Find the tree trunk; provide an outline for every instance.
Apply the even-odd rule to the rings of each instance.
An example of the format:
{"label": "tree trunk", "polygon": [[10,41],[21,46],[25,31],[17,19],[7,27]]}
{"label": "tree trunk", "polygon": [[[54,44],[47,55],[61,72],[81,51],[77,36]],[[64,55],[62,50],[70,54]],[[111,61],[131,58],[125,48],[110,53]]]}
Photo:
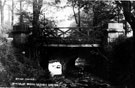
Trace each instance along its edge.
{"label": "tree trunk", "polygon": [[13,26],[14,22],[14,0],[12,0],[12,17],[11,26]]}
{"label": "tree trunk", "polygon": [[[135,39],[135,24],[134,26],[135,21],[135,17],[132,15],[131,10],[131,2],[129,1],[123,1],[122,4],[124,13],[125,19],[130,25],[133,31],[133,50],[132,55],[133,59],[132,57],[131,62],[132,68],[135,66],[133,66],[134,62],[133,61],[134,55],[135,49],[134,51]],[[132,73],[134,70],[132,69]],[[135,72],[134,72],[134,73],[135,73]]]}
{"label": "tree trunk", "polygon": [[35,37],[40,35],[39,24],[39,20],[40,10],[42,6],[43,0],[34,0],[33,3],[33,34]]}
{"label": "tree trunk", "polygon": [[135,69],[134,63],[135,65],[134,61],[135,61],[134,59],[135,55],[134,57],[135,53],[135,48],[134,50],[135,46],[135,23],[134,25],[135,21],[135,18],[131,12],[131,1],[121,1],[122,3],[123,10],[125,18],[125,19],[130,25],[133,31],[133,39],[132,42],[133,40],[132,45],[131,57],[133,58],[130,58],[130,69],[129,67],[131,76],[130,82],[131,82],[130,88],[133,88],[135,85],[134,86],[133,82],[135,79],[135,74],[134,67]]}
{"label": "tree trunk", "polygon": [[4,12],[3,11],[4,9],[2,5],[1,10],[1,27],[3,27],[4,23]]}
{"label": "tree trunk", "polygon": [[3,4],[2,1],[3,0],[0,0],[0,5],[1,17],[1,25],[3,28],[4,22],[4,8],[6,1],[6,0],[3,1]]}
{"label": "tree trunk", "polygon": [[4,21],[4,17],[3,6],[1,9],[1,25],[3,28]]}

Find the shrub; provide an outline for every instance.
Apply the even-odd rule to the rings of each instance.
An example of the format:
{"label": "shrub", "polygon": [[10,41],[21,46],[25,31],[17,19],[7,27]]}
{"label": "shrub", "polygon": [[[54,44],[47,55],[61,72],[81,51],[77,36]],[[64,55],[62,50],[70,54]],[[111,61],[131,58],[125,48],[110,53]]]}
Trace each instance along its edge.
{"label": "shrub", "polygon": [[114,48],[115,47],[126,40],[128,38],[126,36],[122,35],[121,35],[112,42],[107,45],[104,46],[104,49],[108,52],[112,52]]}
{"label": "shrub", "polygon": [[[6,39],[4,38],[0,38],[0,42],[2,42],[0,46],[0,86],[9,86],[11,82],[12,82],[15,77],[34,77],[34,78],[36,77],[37,78],[42,75],[44,74],[44,70],[39,66],[34,66],[36,62],[31,61],[30,59],[25,57],[25,56],[20,53],[16,51],[17,49],[13,47],[11,43],[6,42]],[[23,62],[20,61],[24,60],[23,61]]]}
{"label": "shrub", "polygon": [[[15,75],[20,74],[21,70],[23,67],[23,65],[19,62],[17,61],[15,55],[14,54],[14,50],[11,44],[12,43],[7,43],[5,38],[0,38],[1,45],[0,46],[0,60],[1,66],[2,66],[4,70],[3,69],[0,73],[1,74],[0,77],[1,81],[1,86],[4,86],[2,84],[4,83],[5,85],[5,83],[9,84],[11,80]],[[6,79],[6,82],[5,81]]]}

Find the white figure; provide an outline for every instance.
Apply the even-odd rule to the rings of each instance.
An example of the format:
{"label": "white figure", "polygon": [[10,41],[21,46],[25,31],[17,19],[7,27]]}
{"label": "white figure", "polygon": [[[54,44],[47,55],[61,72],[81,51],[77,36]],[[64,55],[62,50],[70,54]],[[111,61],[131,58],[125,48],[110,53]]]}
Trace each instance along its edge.
{"label": "white figure", "polygon": [[62,73],[62,66],[60,62],[53,62],[49,63],[49,64],[48,68],[50,72],[52,77],[55,75],[61,75]]}

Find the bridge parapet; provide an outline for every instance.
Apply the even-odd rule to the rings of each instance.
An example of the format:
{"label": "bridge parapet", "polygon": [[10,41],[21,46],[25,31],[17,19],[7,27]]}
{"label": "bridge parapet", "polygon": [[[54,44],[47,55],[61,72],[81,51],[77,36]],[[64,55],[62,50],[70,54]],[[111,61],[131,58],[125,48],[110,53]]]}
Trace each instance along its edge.
{"label": "bridge parapet", "polygon": [[[102,42],[101,38],[97,37],[99,36],[99,33],[96,31],[91,31],[93,30],[88,27],[58,27],[56,28],[43,28],[38,30],[42,30],[42,32],[40,36],[39,37],[38,39],[36,36],[36,43],[42,43],[46,46],[51,45],[51,46],[55,44],[55,46],[59,46],[57,45],[63,46],[67,46],[68,44],[68,48],[70,46],[75,46],[75,45],[79,47],[80,46],[85,46],[83,47],[89,46],[93,46],[89,44],[100,44]],[[23,38],[24,39],[21,35],[23,34],[24,35],[30,36],[27,34],[31,32],[27,30],[28,31],[24,30],[16,30],[19,29],[19,26],[14,29],[17,29],[12,32],[16,35],[14,39],[18,39],[18,36],[21,36],[20,39],[22,43]],[[29,28],[24,28],[27,29]],[[18,43],[18,40],[17,41]]]}
{"label": "bridge parapet", "polygon": [[56,28],[48,29],[44,29],[45,34],[46,38],[45,36],[43,39],[45,46],[55,46],[62,47],[66,46],[67,47],[90,47],[94,46],[91,44],[98,44],[99,47],[99,44],[102,42],[101,39],[102,38],[96,37],[100,35],[96,32],[98,31],[91,31],[93,30],[88,27],[58,27]]}
{"label": "bridge parapet", "polygon": [[46,42],[44,43],[49,44],[93,44],[98,43],[98,44],[102,41],[99,39],[93,40],[92,38],[91,40],[89,39],[90,40],[83,38],[85,39],[81,38],[77,38],[75,39],[69,38],[46,38],[45,40]]}

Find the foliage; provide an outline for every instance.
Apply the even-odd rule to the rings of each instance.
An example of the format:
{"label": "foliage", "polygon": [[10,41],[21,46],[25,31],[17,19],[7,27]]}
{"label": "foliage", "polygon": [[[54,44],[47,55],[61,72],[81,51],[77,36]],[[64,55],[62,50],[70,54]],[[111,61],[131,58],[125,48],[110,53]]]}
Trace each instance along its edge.
{"label": "foliage", "polygon": [[33,34],[32,35],[36,36],[36,37],[40,35],[39,26],[39,21],[40,11],[43,4],[43,0],[34,0],[33,3],[33,19],[32,24],[33,28],[32,32]]}
{"label": "foliage", "polygon": [[116,39],[115,40],[115,41],[111,43],[112,46],[116,46],[123,42],[127,39],[127,37],[123,35],[121,35]]}
{"label": "foliage", "polygon": [[21,54],[22,53],[17,52],[17,50],[13,47],[11,43],[8,43],[6,39],[2,37],[0,37],[0,41],[2,42],[0,46],[0,70],[1,68],[0,73],[0,84],[1,82],[0,86],[10,86],[10,84],[16,76],[17,77],[32,77],[37,78],[43,75],[44,75],[44,73],[43,68],[42,70],[40,66],[35,66],[37,65],[33,64],[37,62],[32,62],[32,61]]}
{"label": "foliage", "polygon": [[[86,29],[84,28],[80,29],[76,29],[83,33],[78,33],[77,31],[73,31],[70,35],[71,37],[78,36],[79,38],[84,36],[81,34],[87,35],[91,35],[87,37],[95,38],[93,35],[97,34],[96,38],[104,37],[104,32],[107,28],[107,23],[116,16],[116,9],[112,3],[112,2],[99,1],[79,0],[67,0],[69,1],[63,8],[68,7],[74,8],[73,9],[74,15],[70,17],[73,19],[73,17],[75,18],[77,26],[85,27],[89,27]],[[33,11],[33,13],[27,13],[29,12],[24,11],[21,13],[24,17],[24,22],[25,20],[26,24],[34,25],[33,28],[35,25],[33,24],[39,24],[37,26],[46,27],[46,29],[41,29],[40,31],[40,27],[38,28],[34,28],[33,31],[34,32],[34,30],[38,31],[34,33],[40,33],[38,35],[46,34],[43,32],[45,31],[47,35],[48,34],[47,36],[52,35],[50,36],[55,35],[57,34],[54,29],[52,29],[50,28],[56,26],[56,21],[49,20],[46,18],[45,17],[45,13],[46,13],[43,7],[45,5],[44,4],[50,5],[50,3],[45,3],[45,2],[43,4],[42,0],[41,1],[40,3],[36,2],[34,3],[33,1],[33,7],[34,5],[34,4],[38,6],[38,4],[40,8],[39,8],[35,9],[35,11],[36,9],[38,13],[39,14],[35,13],[34,8]],[[51,2],[56,4],[51,4],[53,5],[51,6],[55,7],[59,8],[61,6],[57,5],[57,4],[61,3],[61,0],[56,0],[55,2]],[[38,17],[39,18],[35,18],[37,21],[34,22],[34,21],[34,17]],[[79,9],[78,10],[77,14],[74,10],[77,9]],[[33,16],[35,15],[33,14],[37,14],[37,16]],[[48,8],[47,6],[45,9]],[[60,9],[58,10],[63,10],[61,9]],[[97,30],[96,31],[96,32],[93,31]],[[42,3],[43,5],[40,4]],[[79,16],[80,13],[80,18]],[[48,26],[49,24],[49,28]],[[39,23],[36,23],[37,22]],[[92,33],[93,32],[95,33]]]}
{"label": "foliage", "polygon": [[[135,20],[135,15],[134,17],[135,7],[134,9],[135,5],[135,1],[127,1],[119,0],[121,1],[116,1],[117,5],[121,6],[123,10],[123,12],[125,19],[130,25],[133,31],[133,37],[129,39],[128,39],[117,47],[115,51],[116,53],[115,55],[114,53],[114,58],[119,60],[117,60],[118,62],[116,63],[120,65],[117,66],[116,64],[117,67],[113,66],[116,68],[114,69],[118,68],[116,69],[124,71],[120,73],[124,74],[123,75],[122,77],[121,75],[121,79],[115,79],[117,80],[121,80],[119,81],[123,80],[122,78],[125,78],[125,80],[124,80],[126,84],[127,84],[128,81],[129,85],[129,86],[134,87],[134,83],[131,81],[134,81],[135,77],[134,79],[135,75],[133,74],[135,74],[134,67],[134,62],[135,52],[134,54],[135,50],[133,48],[135,44],[135,24],[134,26]],[[126,72],[128,73],[123,73]],[[122,69],[123,68],[125,69]]]}
{"label": "foliage", "polygon": [[105,46],[104,45],[104,49],[107,51],[105,52],[112,53],[114,48],[120,44],[124,42],[129,38],[125,37],[127,36],[121,35],[112,42]]}
{"label": "foliage", "polygon": [[[79,11],[81,8],[82,13],[80,14],[81,16],[80,21],[83,21],[84,19],[84,22],[82,22],[82,25],[86,24],[84,25],[88,27],[94,26],[95,27],[101,25],[103,25],[108,21],[112,19],[116,16],[116,9],[112,2],[100,1],[89,1],[85,0],[87,1],[81,0],[70,0],[68,1],[72,3],[71,7],[72,6],[74,8],[78,8]],[[74,14],[76,20],[78,17],[78,15]],[[78,25],[78,22],[77,23]]]}
{"label": "foliage", "polygon": [[[85,0],[87,1],[81,0],[69,0],[69,1],[71,4],[72,9],[73,7],[74,17],[76,21],[77,26],[80,27],[85,27],[87,28],[82,28],[74,29],[77,30],[79,31],[74,31],[74,30],[73,28],[73,31],[71,35],[69,36],[72,37],[76,37],[80,38],[84,37],[94,41],[95,40],[103,40],[105,43],[107,38],[107,34],[106,30],[108,26],[108,22],[113,19],[114,19],[117,14],[116,11],[117,8],[114,6],[112,2],[100,1],[91,1]],[[74,9],[78,9],[78,12],[76,13],[75,14]],[[80,22],[80,26],[78,26],[79,24],[79,20]],[[81,11],[79,14],[79,10]],[[80,14],[80,18],[79,16]]]}
{"label": "foliage", "polygon": [[[0,75],[1,73],[1,79],[8,81],[7,82],[7,83],[11,81],[12,77],[16,74],[18,74],[19,71],[22,67],[20,63],[18,63],[14,55],[13,56],[13,51],[10,45],[5,42],[7,41],[2,41],[3,38],[0,39],[3,43],[0,47],[0,61],[4,67],[5,71],[6,72],[1,72]],[[5,38],[4,40],[6,40]],[[3,74],[5,73],[5,75]]]}
{"label": "foliage", "polygon": [[134,31],[135,27],[134,25],[135,21],[135,15],[134,17],[135,9],[135,1],[126,1],[118,0],[120,1],[115,1],[116,5],[120,7],[122,9],[124,17],[125,17],[125,19],[130,25],[133,31]]}
{"label": "foliage", "polygon": [[[38,30],[40,34],[39,35],[39,36],[46,37],[53,35],[57,34],[54,32],[56,31],[50,28],[56,27],[55,26],[55,22],[52,20],[48,20],[50,19],[45,18],[44,14],[40,14],[40,16],[38,22],[38,26],[39,26]],[[17,14],[19,15],[23,15],[23,21],[23,25],[25,25],[29,27],[33,26],[32,25],[33,19],[33,13],[27,12],[28,11],[24,11],[20,13]],[[16,23],[16,25],[21,25],[22,23],[18,22],[20,23]],[[30,30],[32,31],[35,29]]]}

